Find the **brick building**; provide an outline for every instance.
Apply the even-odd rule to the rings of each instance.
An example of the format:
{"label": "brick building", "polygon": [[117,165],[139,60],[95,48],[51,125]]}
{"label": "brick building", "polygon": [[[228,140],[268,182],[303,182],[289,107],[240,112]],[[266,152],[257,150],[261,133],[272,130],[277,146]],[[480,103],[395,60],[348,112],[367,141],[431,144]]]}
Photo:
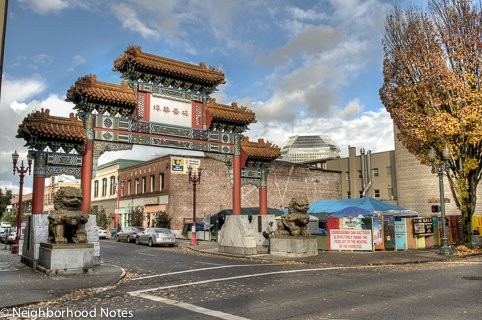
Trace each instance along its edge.
{"label": "brick building", "polygon": [[[184,219],[191,219],[193,206],[193,194],[192,187],[189,183],[186,167],[181,170],[175,167],[179,159],[184,163],[195,163],[202,168],[201,182],[197,187],[197,197],[196,206],[197,218],[201,219],[206,215],[210,215],[232,207],[232,193],[231,178],[227,167],[224,162],[210,158],[200,157],[167,155],[119,170],[119,181],[124,182],[120,199],[121,225],[125,226],[128,221],[127,214],[134,208],[138,206],[143,207],[144,213],[145,225],[153,221],[154,214],[159,211],[166,211],[172,218],[172,228],[178,230],[182,229]],[[275,161],[268,174],[268,207],[275,208],[285,208],[293,196],[307,196],[310,202],[321,199],[336,199],[341,197],[341,175],[339,171],[310,168],[306,165],[289,163],[282,161]],[[258,188],[253,185],[243,185],[241,190],[242,196],[241,203],[242,207],[257,207],[259,203]]]}

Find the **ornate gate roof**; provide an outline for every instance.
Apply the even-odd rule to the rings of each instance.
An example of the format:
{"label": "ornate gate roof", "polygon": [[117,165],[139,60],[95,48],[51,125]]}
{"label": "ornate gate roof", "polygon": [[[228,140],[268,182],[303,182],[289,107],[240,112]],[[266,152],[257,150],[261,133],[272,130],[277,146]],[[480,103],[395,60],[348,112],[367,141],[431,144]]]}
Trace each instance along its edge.
{"label": "ornate gate roof", "polygon": [[151,82],[157,84],[161,84],[175,88],[180,88],[194,92],[199,92],[209,94],[216,90],[217,85],[225,83],[224,74],[223,72],[212,67],[207,67],[202,61],[199,65],[195,65],[142,52],[141,46],[129,46],[122,55],[115,59],[113,70],[122,72],[123,78],[133,81]]}
{"label": "ornate gate roof", "polygon": [[35,111],[31,113],[24,118],[23,122],[19,125],[16,137],[25,139],[27,147],[41,151],[48,147],[55,152],[61,147],[65,152],[69,152],[74,149],[77,153],[81,153],[86,135],[83,124],[75,114],[71,113],[69,117],[62,117],[50,116],[50,109],[41,109],[41,111]]}
{"label": "ornate gate roof", "polygon": [[127,117],[133,113],[137,105],[137,98],[133,88],[130,88],[127,83],[123,81],[120,85],[97,81],[95,74],[78,78],[78,79],[67,92],[65,101],[72,102],[76,105],[73,109],[78,109],[86,112],[90,112],[94,110],[102,114],[106,112],[113,116],[119,113],[122,117]]}

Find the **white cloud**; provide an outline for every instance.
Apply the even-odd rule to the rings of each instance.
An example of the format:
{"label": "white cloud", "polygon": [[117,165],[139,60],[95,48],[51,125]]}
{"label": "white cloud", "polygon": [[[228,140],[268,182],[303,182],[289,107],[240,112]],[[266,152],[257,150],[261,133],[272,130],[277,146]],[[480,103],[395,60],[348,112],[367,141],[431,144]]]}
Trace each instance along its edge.
{"label": "white cloud", "polygon": [[137,14],[138,11],[131,7],[126,4],[118,4],[113,6],[114,11],[116,16],[118,20],[122,22],[123,27],[132,31],[139,33],[142,37],[147,38],[151,37],[155,39],[159,38],[160,34],[156,30],[145,24],[142,20]]}
{"label": "white cloud", "polygon": [[21,6],[32,9],[34,11],[39,14],[43,14],[54,13],[59,12],[69,7],[69,1],[65,0],[18,0]]}
{"label": "white cloud", "polygon": [[[298,119],[290,123],[276,121],[272,121],[261,123],[260,122],[250,125],[250,129],[247,133],[251,140],[255,140],[259,138],[264,138],[281,147],[285,143],[289,136],[297,134],[326,134],[330,136],[335,144],[340,148],[343,156],[347,156],[348,150],[348,145],[355,146],[364,147],[375,152],[385,151],[394,149],[394,141],[392,121],[388,113],[385,109],[379,109],[381,110],[365,112],[359,117],[349,120],[345,120],[339,117],[325,118],[310,118]],[[354,100],[345,108],[351,108],[358,103]]]}
{"label": "white cloud", "polygon": [[23,102],[37,95],[45,90],[46,86],[45,80],[39,76],[33,75],[28,77],[17,79],[13,79],[7,75],[3,79],[2,85],[1,98],[0,104],[2,108],[7,107],[12,107],[11,104],[15,102],[15,106],[13,108],[22,109],[22,106],[20,106]]}

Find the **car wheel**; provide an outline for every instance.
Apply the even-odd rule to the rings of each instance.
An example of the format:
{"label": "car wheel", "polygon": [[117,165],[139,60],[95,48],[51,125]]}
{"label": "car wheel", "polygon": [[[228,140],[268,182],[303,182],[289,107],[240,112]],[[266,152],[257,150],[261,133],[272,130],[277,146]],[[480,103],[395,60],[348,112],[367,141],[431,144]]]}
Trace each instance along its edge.
{"label": "car wheel", "polygon": [[135,241],[136,244],[139,245],[140,245],[140,241],[138,236]]}
{"label": "car wheel", "polygon": [[131,241],[130,236],[127,236],[127,242],[130,243]]}
{"label": "car wheel", "polygon": [[152,247],[153,246],[153,242],[151,238],[150,237],[148,243],[149,247]]}
{"label": "car wheel", "polygon": [[174,244],[169,244],[169,247],[174,247]]}

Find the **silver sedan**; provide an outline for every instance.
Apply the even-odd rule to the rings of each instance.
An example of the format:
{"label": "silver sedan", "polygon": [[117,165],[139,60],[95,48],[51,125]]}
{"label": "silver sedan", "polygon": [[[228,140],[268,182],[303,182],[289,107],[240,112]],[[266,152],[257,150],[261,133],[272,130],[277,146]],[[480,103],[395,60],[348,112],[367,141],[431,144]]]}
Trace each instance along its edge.
{"label": "silver sedan", "polygon": [[165,228],[148,228],[137,235],[136,240],[136,244],[146,244],[150,246],[161,245],[167,245],[171,247],[175,244],[176,240],[175,236],[169,229]]}

